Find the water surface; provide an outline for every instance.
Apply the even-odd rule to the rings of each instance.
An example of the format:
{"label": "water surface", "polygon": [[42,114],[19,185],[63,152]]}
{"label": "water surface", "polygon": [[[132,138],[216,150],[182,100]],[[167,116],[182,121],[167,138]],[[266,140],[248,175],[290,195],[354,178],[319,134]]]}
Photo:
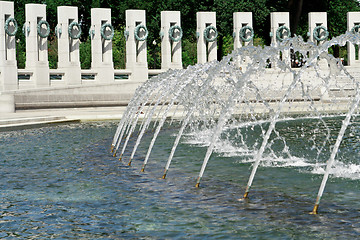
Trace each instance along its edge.
{"label": "water surface", "polygon": [[[359,190],[360,174],[358,133],[360,129],[359,123],[355,121],[348,130],[339,154],[339,160],[327,185],[319,210],[319,215],[310,215],[322,177],[326,156],[318,156],[312,145],[303,140],[311,138],[311,120],[299,122],[290,121],[276,126],[282,137],[288,133],[286,144],[292,157],[279,154],[276,159],[269,149],[262,164],[259,168],[247,202],[237,201],[242,197],[251,169],[253,149],[244,149],[236,144],[228,147],[225,140],[210,160],[199,189],[194,187],[206,150],[205,143],[191,135],[183,139],[177,150],[166,180],[160,179],[178,126],[169,124],[160,134],[152,153],[145,173],[139,172],[151,138],[150,132],[144,137],[130,168],[127,164],[135,138],[131,140],[129,149],[121,162],[110,154],[109,150],[117,122],[101,122],[79,123],[5,132],[0,132],[0,190],[0,239],[187,239],[355,239],[360,237],[360,215]],[[256,142],[256,128],[241,128],[248,133],[248,142]],[[280,141],[273,141],[272,149],[276,152],[284,148]],[[337,127],[342,120],[335,119],[332,126]],[[332,144],[325,144],[324,155]]]}

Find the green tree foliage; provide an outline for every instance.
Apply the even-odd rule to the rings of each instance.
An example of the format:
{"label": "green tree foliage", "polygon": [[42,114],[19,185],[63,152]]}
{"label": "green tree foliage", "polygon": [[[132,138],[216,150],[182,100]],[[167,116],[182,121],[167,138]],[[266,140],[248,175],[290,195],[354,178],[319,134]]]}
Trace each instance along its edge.
{"label": "green tree foliage", "polygon": [[[90,26],[91,18],[91,8],[112,8],[112,23],[116,30],[113,41],[114,68],[124,68],[126,60],[125,51],[125,40],[123,34],[125,26],[125,10],[130,9],[141,9],[146,10],[146,24],[149,32],[147,41],[149,68],[160,68],[161,63],[160,48],[160,35],[161,11],[181,11],[181,22],[184,33],[182,44],[184,67],[196,63],[196,13],[200,11],[215,11],[217,15],[218,43],[218,57],[220,58],[232,51],[233,12],[253,12],[253,24],[255,32],[254,45],[270,44],[270,12],[290,12],[290,24],[292,34],[301,35],[306,40],[308,29],[308,12],[328,12],[328,26],[331,37],[341,34],[346,31],[347,11],[360,11],[359,1],[355,0],[342,1],[338,0],[231,0],[202,0],[198,1],[192,0],[126,0],[120,1],[108,0],[14,0],[15,16],[21,28],[25,20],[25,3],[43,3],[47,5],[47,19],[53,32],[49,39],[49,60],[51,68],[57,66],[57,41],[53,33],[57,22],[57,6],[77,6],[79,10],[79,21],[82,25],[83,33],[81,37],[80,56],[82,68],[91,68],[91,44],[87,34]],[[25,66],[25,39],[20,30],[17,34],[17,54],[18,66],[21,68]],[[334,55],[339,57],[340,52],[345,52],[334,48]]]}
{"label": "green tree foliage", "polygon": [[196,38],[194,37],[192,38],[185,38],[182,42],[182,53],[183,67],[185,67],[186,69],[187,66],[196,64],[197,60],[197,53],[196,46],[197,48]]}
{"label": "green tree foliage", "polygon": [[89,38],[82,42],[81,43],[79,48],[80,52],[80,56],[81,68],[84,69],[90,69],[91,67],[91,41]]}
{"label": "green tree foliage", "polygon": [[124,34],[125,27],[120,27],[119,26],[120,30],[115,30],[114,36],[112,41],[113,53],[113,58],[114,68],[117,69],[123,69],[125,68],[126,58],[126,43],[125,38],[123,32]]}

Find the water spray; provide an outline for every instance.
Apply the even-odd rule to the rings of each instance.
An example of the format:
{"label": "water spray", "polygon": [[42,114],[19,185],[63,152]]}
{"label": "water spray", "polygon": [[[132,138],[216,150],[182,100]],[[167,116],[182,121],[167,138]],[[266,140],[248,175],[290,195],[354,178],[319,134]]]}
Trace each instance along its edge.
{"label": "water spray", "polygon": [[[359,36],[345,34],[319,45],[308,42],[303,42],[301,38],[284,39],[278,46],[263,47],[246,47],[238,49],[221,61],[192,66],[187,69],[165,74],[153,78],[146,83],[146,87],[140,88],[141,97],[135,97],[131,102],[117,130],[110,150],[115,153],[121,144],[122,148],[119,160],[122,158],[131,136],[138,124],[139,114],[145,106],[149,105],[140,126],[138,136],[130,157],[129,166],[135,157],[135,153],[146,131],[152,127],[154,134],[148,147],[146,156],[140,171],[144,173],[152,150],[169,113],[176,106],[174,117],[179,108],[182,113],[179,119],[180,127],[168,158],[162,177],[166,178],[173,158],[182,136],[188,132],[192,133],[202,124],[208,129],[213,129],[199,174],[196,181],[195,187],[199,187],[208,162],[212,154],[217,149],[217,144],[228,127],[235,114],[242,115],[248,115],[256,121],[258,114],[267,118],[270,114],[269,125],[266,132],[261,125],[260,139],[261,143],[255,154],[251,173],[243,197],[247,200],[257,169],[268,147],[273,153],[271,136],[274,131],[286,146],[286,141],[276,132],[275,127],[279,120],[279,116],[283,113],[287,103],[292,110],[295,102],[307,111],[315,112],[323,123],[320,112],[314,103],[314,99],[326,107],[330,107],[330,96],[327,92],[330,80],[339,75],[334,58],[327,55],[327,50],[334,45],[343,46],[347,41],[359,42]],[[344,120],[336,142],[332,150],[314,208],[312,213],[317,213],[319,205],[329,173],[345,131],[351,118],[359,104],[359,84],[352,78],[357,87],[356,97]],[[288,52],[292,50],[304,57],[303,67],[295,69],[289,66],[287,61],[279,58],[279,52]],[[278,81],[279,76],[287,76],[283,83],[268,83],[280,88],[270,89],[257,83],[266,83],[267,72]],[[247,61],[240,66],[237,60],[240,56]],[[327,64],[322,65],[318,62],[318,58],[328,60]],[[318,88],[327,88],[318,92],[311,89],[314,85]],[[277,98],[265,94],[271,90]],[[324,68],[330,73],[325,75],[321,72]],[[351,76],[344,69],[345,77]],[[151,124],[153,117],[157,116],[155,121]],[[237,136],[244,137],[240,131]],[[151,106],[150,102],[154,102],[155,98],[155,104]],[[269,63],[273,65],[269,70]],[[333,106],[336,110],[338,106]],[[310,57],[306,57],[308,53]],[[324,144],[320,150],[324,148]]]}
{"label": "water spray", "polygon": [[336,143],[335,143],[326,167],[325,173],[319,189],[316,201],[313,210],[310,214],[317,214],[320,201],[324,191],[326,183],[328,178],[335,159],[335,157],[338,152],[338,150],[346,130],[355,111],[359,105],[360,99],[360,88],[359,90],[360,85],[359,82],[356,82],[357,88],[357,92],[354,100],[352,104],[350,109],[346,115],[345,119],[343,120],[342,125],[337,138]]}

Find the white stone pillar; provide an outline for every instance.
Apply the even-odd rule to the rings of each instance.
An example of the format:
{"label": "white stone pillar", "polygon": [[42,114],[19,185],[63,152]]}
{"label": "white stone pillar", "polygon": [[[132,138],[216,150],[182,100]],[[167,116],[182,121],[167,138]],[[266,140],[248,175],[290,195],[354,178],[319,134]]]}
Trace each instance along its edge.
{"label": "white stone pillar", "polygon": [[[146,39],[148,34],[146,27],[146,15],[145,10],[126,10],[126,58],[126,69],[130,69],[131,73],[130,79],[134,81],[146,81],[148,78],[147,47],[147,43]],[[138,39],[136,39],[135,34],[137,34]]]}
{"label": "white stone pillar", "polygon": [[[348,65],[350,66],[359,65],[360,63],[360,47],[358,44],[358,54],[357,52],[358,58],[356,59],[355,45],[349,42],[348,41],[347,45]],[[354,26],[359,25],[360,27],[360,12],[348,12],[347,15],[347,30],[350,31],[352,30]],[[358,30],[360,33],[360,28]]]}
{"label": "white stone pillar", "polygon": [[[252,38],[254,34],[252,18],[252,12],[234,12],[233,15],[233,31],[234,45],[234,49],[237,49],[250,44],[252,45],[253,41]],[[250,59],[249,57],[245,57],[245,58],[240,56],[239,58],[235,60],[238,67],[241,67],[244,71],[246,66],[246,65],[250,63]],[[243,35],[242,37],[246,40],[244,41],[241,37],[241,32],[240,34],[241,29],[244,29]],[[250,29],[245,29],[248,28]]]}
{"label": "white stone pillar", "polygon": [[[316,43],[321,43],[326,40],[326,39],[322,41],[317,41],[314,37],[314,31],[316,27],[324,27],[327,31],[327,13],[325,12],[310,12],[309,14],[308,12],[308,17],[309,31],[308,35],[310,35],[309,38],[310,41]],[[320,32],[319,37],[321,38],[325,36],[326,33],[327,32],[322,29],[320,29]]]}
{"label": "white stone pillar", "polygon": [[[276,47],[280,42],[280,41],[276,36],[277,32],[280,27],[284,26],[290,30],[289,15],[289,13],[287,12],[272,12],[271,14],[270,12],[271,24],[271,34],[270,32],[271,37],[271,41]],[[289,33],[290,32],[283,31],[280,33],[284,36],[281,37],[284,39],[290,37],[291,37]]]}
{"label": "white stone pillar", "polygon": [[[243,41],[240,37],[240,30],[244,27],[248,27],[253,28],[252,16],[252,12],[234,12],[233,15],[233,25],[234,49],[241,48],[242,46],[246,46],[250,44],[252,44],[253,40],[247,41]],[[251,35],[251,31],[247,30],[245,34],[244,38],[248,39]]]}
{"label": "white stone pillar", "polygon": [[[25,22],[26,46],[26,69],[34,72],[31,79],[35,84],[36,87],[45,87],[50,85],[49,74],[48,52],[47,41],[47,37],[41,37],[38,32],[38,25],[41,20],[46,21],[46,4],[25,4],[25,13],[26,17]],[[42,24],[40,27],[40,34],[46,36],[49,30],[46,26],[46,24]]]}
{"label": "white stone pillar", "polygon": [[[326,39],[326,34],[328,34],[327,29],[327,13],[325,12],[309,12],[308,15],[309,33],[308,31],[309,41],[316,43],[314,44],[322,44]],[[322,76],[326,76],[329,74],[328,63],[326,59],[319,59],[318,61],[319,69],[316,74],[318,74]],[[328,87],[324,86],[321,82],[318,83],[313,83],[321,85],[320,90],[320,92],[322,96],[322,100],[328,99],[329,98]],[[324,38],[324,40],[320,41],[316,40],[314,36],[314,30],[319,27],[318,35],[317,37],[321,39]],[[314,54],[311,51],[310,50],[309,54],[311,58]],[[321,78],[316,80],[321,81]]]}
{"label": "white stone pillar", "polygon": [[[62,6],[57,7],[58,26],[57,24],[58,48],[58,68],[65,72],[64,73],[63,79],[67,85],[74,85],[81,84],[81,72],[79,52],[79,47],[80,41],[78,37],[81,30],[78,27],[78,7]],[[69,36],[69,31],[72,33]],[[71,29],[69,30],[70,25]]]}
{"label": "white stone pillar", "polygon": [[[16,23],[15,23],[9,19],[14,18],[14,3],[6,1],[0,1],[0,73],[0,92],[6,90],[13,90],[18,88],[17,74],[16,51],[16,40],[15,36],[12,36],[15,31]],[[6,33],[4,29],[8,19],[7,27],[10,34]]]}
{"label": "white stone pillar", "polygon": [[205,29],[211,26],[215,28],[216,30],[216,13],[214,12],[197,12],[197,34],[198,38],[197,45],[197,62],[200,63],[211,62],[209,61],[217,60],[217,42],[216,40],[217,32],[213,30],[210,30],[208,34],[207,38],[211,39],[215,39],[214,41],[210,42],[206,41],[206,36],[205,38],[204,33]]}
{"label": "white stone pillar", "polygon": [[[90,30],[91,34],[91,42],[92,64],[92,70],[96,71],[95,81],[98,83],[109,83],[114,82],[114,72],[112,50],[112,42],[113,30],[111,24],[111,9],[103,8],[91,8],[91,26]],[[104,29],[104,24],[109,24]]]}
{"label": "white stone pillar", "polygon": [[[309,40],[315,43],[316,44],[322,44],[327,39],[326,36],[328,34],[327,25],[327,13],[325,12],[310,12],[309,14],[308,12],[309,30]],[[323,68],[327,68],[327,62],[324,58],[319,60],[319,65],[323,67]],[[315,39],[314,34],[314,30],[319,27],[319,33],[317,37],[324,40],[319,41]],[[310,56],[314,53],[309,52]]]}
{"label": "white stone pillar", "polygon": [[[161,14],[161,69],[182,69],[182,52],[181,41],[182,33],[180,15],[180,11],[162,11]],[[170,27],[172,30],[172,37],[174,41],[170,38],[170,31],[169,33]]]}
{"label": "white stone pillar", "polygon": [[[271,24],[271,33],[270,33],[272,45],[276,47],[277,46],[285,39],[291,37],[290,28],[289,13],[287,12],[273,12],[270,14]],[[282,54],[281,58],[283,62],[284,61],[288,64],[290,64],[290,56],[289,51],[284,51],[280,53]],[[271,67],[275,67],[273,62]]]}

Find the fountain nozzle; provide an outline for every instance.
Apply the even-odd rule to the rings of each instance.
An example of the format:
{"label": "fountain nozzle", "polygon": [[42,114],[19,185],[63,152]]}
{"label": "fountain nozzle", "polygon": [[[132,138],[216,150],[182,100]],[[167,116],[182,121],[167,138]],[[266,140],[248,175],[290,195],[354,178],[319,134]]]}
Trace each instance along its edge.
{"label": "fountain nozzle", "polygon": [[199,188],[201,177],[200,175],[197,179],[197,182],[195,186],[197,188]]}
{"label": "fountain nozzle", "polygon": [[312,215],[317,215],[318,214],[318,210],[319,204],[315,204],[314,208],[313,208],[312,212],[309,213]]}
{"label": "fountain nozzle", "polygon": [[164,173],[162,177],[162,179],[165,179],[167,174],[167,169],[165,167]]}
{"label": "fountain nozzle", "polygon": [[248,197],[248,193],[250,192],[246,191],[243,197],[243,199],[247,199]]}

